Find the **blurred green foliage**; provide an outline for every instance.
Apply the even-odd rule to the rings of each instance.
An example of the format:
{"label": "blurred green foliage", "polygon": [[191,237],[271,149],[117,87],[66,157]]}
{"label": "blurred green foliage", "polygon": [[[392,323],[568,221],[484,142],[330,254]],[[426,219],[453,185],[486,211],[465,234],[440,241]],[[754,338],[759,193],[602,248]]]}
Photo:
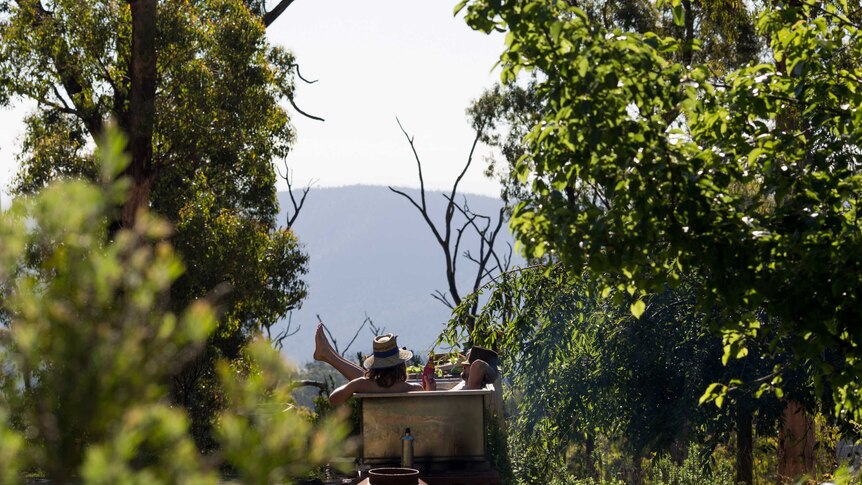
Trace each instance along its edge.
{"label": "blurred green foliage", "polygon": [[347,451],[349,426],[344,421],[348,412],[343,409],[327,413],[326,417],[319,419],[307,409],[297,406],[290,395],[294,388],[291,383],[296,373],[286,370],[283,358],[264,340],[259,340],[246,348],[247,361],[254,363],[251,371],[239,370],[224,360],[219,364],[219,375],[224,384],[227,407],[220,415],[217,435],[225,458],[238,473],[242,483],[257,484],[280,483],[293,477],[298,477],[317,466],[328,463],[329,459]]}
{"label": "blurred green foliage", "polygon": [[[193,432],[200,447],[211,451],[216,445],[209,431],[223,402],[214,364],[220,359],[242,359],[242,348],[258,330],[273,325],[304,299],[307,259],[291,231],[279,228],[273,161],[286,156],[295,138],[285,106],[293,96],[295,59],[289,51],[270,45],[261,19],[263,2],[236,0],[158,1],[156,44],[158,66],[153,147],[153,181],[150,209],[173,225],[170,242],[183,259],[186,271],[173,280],[166,303],[175,314],[224,282],[232,287],[214,333],[210,334],[206,350],[175,370],[170,399],[189,410]],[[60,0],[49,2],[0,0],[0,101],[21,97],[35,102],[36,109],[26,118],[14,188],[18,195],[34,193],[54,180],[80,176],[95,182],[100,178],[94,151],[111,119],[128,132],[130,87],[131,15],[125,0]]]}
{"label": "blurred green foliage", "polygon": [[25,473],[47,476],[57,483],[80,480],[86,483],[218,483],[221,465],[237,470],[241,483],[283,483],[344,452],[346,431],[338,414],[313,424],[311,416],[295,407],[290,396],[296,374],[266,342],[259,339],[244,350],[241,369],[231,360],[220,360],[219,377],[225,399],[214,428],[222,452],[201,456],[191,436],[187,413],[167,400],[170,378],[179,368],[204,350],[210,334],[217,329],[215,307],[206,299],[197,300],[180,313],[172,312],[169,294],[173,282],[183,273],[183,263],[167,241],[172,227],[157,216],[143,213],[133,227],[119,231],[109,237],[107,227],[128,184],[113,179],[125,163],[122,139],[111,130],[101,144],[99,185],[80,180],[57,181],[35,195],[16,197],[10,210],[0,213],[0,280],[9,321],[0,331],[0,474],[5,483],[21,483]]}
{"label": "blurred green foliage", "polygon": [[[597,292],[598,283],[586,277],[574,277],[560,263],[524,269],[501,278],[487,294],[469,296],[486,302],[475,319],[474,334],[467,336],[462,325],[463,315],[455,315],[442,338],[449,346],[467,340],[501,351],[504,378],[508,453],[515,483],[576,483],[587,478],[635,483],[693,483],[714,476],[703,483],[733,483],[736,455],[722,451],[740,446],[736,432],[740,426],[749,426],[756,436],[770,439],[768,448],[748,443],[755,451],[755,471],[760,478],[775,477],[776,455],[775,434],[780,425],[785,403],[770,392],[759,395],[758,377],[772,372],[773,365],[792,366],[794,357],[785,353],[774,356],[766,347],[751,344],[748,355],[722,364],[723,341],[713,330],[727,317],[720,312],[700,312],[694,296],[698,280],[690,277],[679,287],[645,297],[645,311],[635,319],[629,309],[630,294],[621,304]],[[856,436],[846,421],[832,417],[829,391],[817,396],[810,370],[804,367],[785,370],[783,388],[786,397],[804,403],[813,413],[821,409],[828,414],[818,414],[819,472],[826,475],[835,469],[834,449],[839,436]],[[699,398],[711,381],[732,382],[722,407],[699,405]],[[472,302],[466,300],[455,312],[470,311]]]}

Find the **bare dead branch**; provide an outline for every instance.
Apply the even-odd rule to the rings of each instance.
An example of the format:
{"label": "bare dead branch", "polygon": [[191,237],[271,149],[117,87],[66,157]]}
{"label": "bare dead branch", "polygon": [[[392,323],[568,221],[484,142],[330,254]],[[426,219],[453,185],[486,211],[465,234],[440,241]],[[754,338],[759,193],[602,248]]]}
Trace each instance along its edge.
{"label": "bare dead branch", "polygon": [[[447,201],[443,224],[439,227],[432,221],[428,212],[421,159],[416,148],[414,140],[404,128],[399,119],[395,118],[410,147],[417,167],[420,185],[418,199],[390,186],[391,191],[405,198],[418,210],[437,241],[444,255],[446,266],[446,276],[451,302],[444,292],[437,290],[431,295],[452,310],[463,301],[456,280],[457,265],[461,246],[468,228],[472,228],[479,237],[479,256],[475,259],[468,251],[464,257],[477,263],[477,272],[473,287],[474,291],[478,289],[484,279],[493,278],[493,271],[503,271],[505,257],[501,260],[494,247],[505,213],[505,207],[501,211],[496,226],[492,227],[492,217],[472,213],[465,198],[463,206],[458,205],[455,201],[459,186],[470,167],[481,136],[481,130],[477,129],[466,163],[456,178],[449,193],[443,195]],[[464,222],[453,228],[453,219],[456,211],[464,217]],[[471,331],[473,318],[464,323]],[[493,267],[488,265],[492,257],[495,263]],[[478,303],[473,302],[474,314]]]}
{"label": "bare dead branch", "polygon": [[396,189],[391,186],[387,186],[391,191],[406,198],[412,205],[424,215],[423,208],[418,204],[415,201],[411,196],[400,190]]}
{"label": "bare dead branch", "polygon": [[352,338],[348,344],[345,348],[340,354],[343,358],[347,352],[357,338],[360,332],[370,320],[370,319],[367,315],[363,321],[357,329]]}
{"label": "bare dead branch", "polygon": [[[497,237],[502,227],[503,220],[504,208],[501,208],[496,227],[493,231],[489,239],[482,238],[482,246],[484,251],[484,244],[488,243],[488,250],[483,253],[480,253],[480,258],[481,260],[480,267],[485,268],[490,257],[493,255],[499,267],[500,262],[494,250],[494,245]],[[477,276],[474,282],[473,291],[478,290],[482,283],[482,278],[477,271]]]}
{"label": "bare dead branch", "polygon": [[316,182],[314,179],[310,180],[306,186],[302,190],[302,194],[298,202],[294,194],[293,183],[293,172],[289,169],[286,159],[284,162],[284,172],[278,167],[276,167],[276,171],[279,177],[287,184],[289,197],[293,208],[293,214],[291,215],[289,210],[285,210],[286,214],[286,228],[292,228],[304,205],[307,196],[311,188]]}
{"label": "bare dead branch", "polygon": [[[420,180],[420,204],[403,192],[398,191],[390,187],[395,192],[409,199],[412,204],[419,210],[423,218],[435,237],[444,254],[447,282],[449,290],[455,305],[460,304],[461,298],[455,279],[455,261],[457,254],[453,255],[451,250],[452,228],[451,223],[454,209],[451,205],[447,206],[442,235],[437,227],[430,218],[427,208],[424,179],[422,171],[421,160],[415,147],[414,138],[407,133],[400,121],[396,118],[400,129],[409,143],[415,159]],[[458,177],[458,181],[462,178],[466,168]],[[457,180],[453,189],[457,191]]]}
{"label": "bare dead branch", "polygon": [[450,197],[450,201],[455,199],[455,196],[457,192],[457,188],[470,166],[472,162],[475,150],[481,138],[481,132],[477,130],[476,134],[473,141],[468,157],[467,161],[462,171],[456,179],[452,189]]}
{"label": "bare dead branch", "polygon": [[325,383],[313,380],[300,380],[295,383],[296,387],[316,387],[318,390],[318,395],[324,395],[327,390],[327,386]]}
{"label": "bare dead branch", "polygon": [[288,100],[294,109],[302,115],[308,118],[322,122],[326,120],[323,118],[309,114],[304,111],[297,106],[292,96],[287,96]]}
{"label": "bare dead branch", "polygon": [[[464,208],[453,202],[453,204],[467,219],[468,223],[472,225],[482,240],[487,243],[489,250],[487,255],[480,251],[479,260],[471,259],[481,266],[479,270],[481,272],[485,265],[480,261],[488,259],[485,257],[490,254],[495,260],[497,266],[502,272],[504,267],[507,269],[511,260],[512,249],[511,244],[507,243],[509,247],[509,256],[508,261],[504,265],[494,250],[495,240],[501,228],[505,213],[505,207],[502,207],[499,212],[497,224],[489,239],[486,235],[491,223],[491,218],[488,216],[476,214],[469,210],[465,200]],[[484,228],[480,228],[475,222],[477,218],[487,221]],[[474,289],[477,288],[474,284]]]}
{"label": "bare dead branch", "polygon": [[466,229],[471,225],[475,226],[474,220],[476,216],[467,216],[465,213],[465,217],[467,217],[467,221],[457,230],[457,234],[454,247],[452,253],[454,256],[452,262],[452,270],[453,276],[457,271],[457,255],[459,254],[459,250],[463,235]]}
{"label": "bare dead branch", "polygon": [[282,0],[275,7],[264,15],[262,20],[265,27],[268,27],[277,20],[280,16],[295,0]]}
{"label": "bare dead branch", "polygon": [[366,324],[370,327],[372,333],[376,336],[380,334],[381,329],[375,325],[370,317],[366,314],[365,318],[359,326],[350,341],[344,349],[345,350],[340,350],[336,339],[329,329],[323,322],[319,314],[317,316],[319,323],[323,324],[323,329],[332,345],[334,351],[344,358],[349,349],[355,341],[359,334]]}
{"label": "bare dead branch", "polygon": [[288,319],[286,327],[282,331],[278,332],[273,338],[272,331],[272,326],[270,325],[265,327],[267,338],[270,342],[273,348],[279,351],[283,349],[284,340],[294,335],[300,331],[301,325],[297,326],[295,329],[291,329],[293,312],[292,311],[288,313]]}
{"label": "bare dead branch", "polygon": [[448,299],[444,293],[438,290],[436,290],[430,295],[442,303],[447,307],[452,310],[454,310],[454,306]]}
{"label": "bare dead branch", "polygon": [[[387,187],[393,192],[404,197],[420,212],[436,239],[438,244],[442,245],[446,243],[443,237],[439,233],[436,227],[430,218],[426,209],[414,200],[411,196],[404,192],[391,186]],[[424,190],[422,192],[424,195]]]}
{"label": "bare dead branch", "polygon": [[464,254],[465,258],[474,263],[479,267],[482,274],[482,278],[493,278],[494,273],[503,271],[501,267],[497,264],[491,267],[481,268],[481,257],[476,259],[469,251]]}
{"label": "bare dead branch", "polygon": [[508,250],[504,258],[504,265],[501,272],[508,272],[511,266],[512,259],[513,257],[513,253],[514,249],[512,244],[506,241],[506,245]]}
{"label": "bare dead branch", "polygon": [[309,80],[302,76],[300,69],[299,64],[295,64],[292,66],[296,68],[297,77],[307,84],[313,84],[319,81],[317,80]]}
{"label": "bare dead branch", "polygon": [[374,324],[373,320],[369,317],[368,318],[366,314],[371,332],[374,336],[378,336],[384,333],[385,331],[385,327],[380,327]]}
{"label": "bare dead branch", "polygon": [[417,166],[420,185],[421,207],[423,211],[427,210],[425,195],[425,189],[420,157],[419,156],[415,147],[414,141],[414,137],[411,137],[404,128],[397,116],[396,118],[396,122],[407,140],[413,153]]}

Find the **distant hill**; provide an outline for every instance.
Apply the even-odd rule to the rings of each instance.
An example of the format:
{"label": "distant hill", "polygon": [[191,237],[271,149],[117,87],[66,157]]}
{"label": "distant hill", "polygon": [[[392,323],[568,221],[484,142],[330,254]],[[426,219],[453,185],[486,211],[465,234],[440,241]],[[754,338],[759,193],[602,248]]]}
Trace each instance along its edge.
{"label": "distant hill", "polygon": [[[445,265],[442,252],[418,211],[404,198],[381,186],[347,186],[336,188],[318,188],[311,191],[294,228],[310,259],[308,276],[309,294],[302,307],[292,315],[292,327],[300,326],[300,331],[285,341],[284,354],[296,363],[309,362],[313,351],[313,334],[319,313],[343,348],[367,314],[377,325],[399,335],[399,344],[421,352],[428,350],[449,317],[450,311],[430,294],[435,290],[446,290]],[[497,216],[502,201],[490,197],[467,194],[467,201],[473,212]],[[427,192],[426,198],[432,218],[442,223],[446,201],[442,192]],[[458,265],[463,289],[475,275],[475,264],[461,257]],[[349,351],[370,351],[371,332],[364,330]],[[501,247],[513,240],[505,226],[500,237]],[[279,192],[281,207],[289,206],[288,194]],[[418,197],[418,190],[404,189],[408,193]]]}

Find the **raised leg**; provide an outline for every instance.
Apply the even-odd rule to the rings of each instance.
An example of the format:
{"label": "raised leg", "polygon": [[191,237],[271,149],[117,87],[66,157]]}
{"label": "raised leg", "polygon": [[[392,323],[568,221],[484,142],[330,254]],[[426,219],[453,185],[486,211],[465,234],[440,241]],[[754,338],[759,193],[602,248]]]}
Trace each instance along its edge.
{"label": "raised leg", "polygon": [[315,336],[315,348],[313,356],[315,360],[322,361],[330,365],[334,368],[348,380],[352,380],[364,376],[365,370],[359,366],[345,359],[335,352],[325,335],[323,329],[323,324],[318,324]]}

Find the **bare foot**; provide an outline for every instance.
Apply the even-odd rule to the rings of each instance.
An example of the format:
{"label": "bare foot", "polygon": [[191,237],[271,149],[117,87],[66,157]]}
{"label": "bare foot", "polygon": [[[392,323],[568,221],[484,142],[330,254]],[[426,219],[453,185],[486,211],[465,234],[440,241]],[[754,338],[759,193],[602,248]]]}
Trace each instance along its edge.
{"label": "bare foot", "polygon": [[314,360],[325,361],[328,356],[333,354],[334,352],[324,333],[323,324],[319,322],[315,336],[315,347],[313,355]]}

